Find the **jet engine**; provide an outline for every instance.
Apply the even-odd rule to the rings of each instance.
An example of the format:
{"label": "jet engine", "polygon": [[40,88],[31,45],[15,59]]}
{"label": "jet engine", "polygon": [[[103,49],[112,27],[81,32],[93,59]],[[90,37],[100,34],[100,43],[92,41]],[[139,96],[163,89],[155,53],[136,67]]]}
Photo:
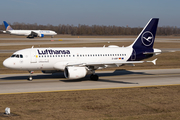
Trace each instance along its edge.
{"label": "jet engine", "polygon": [[40,34],[37,36],[41,37],[44,37],[44,34]]}
{"label": "jet engine", "polygon": [[85,67],[66,67],[64,71],[64,74],[66,78],[71,79],[77,79],[85,77],[87,73],[87,71]]}

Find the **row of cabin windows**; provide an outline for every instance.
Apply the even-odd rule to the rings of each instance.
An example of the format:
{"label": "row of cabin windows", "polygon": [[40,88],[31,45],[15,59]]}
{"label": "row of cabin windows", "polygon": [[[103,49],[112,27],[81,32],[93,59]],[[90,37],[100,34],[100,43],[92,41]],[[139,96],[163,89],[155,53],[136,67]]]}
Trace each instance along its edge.
{"label": "row of cabin windows", "polygon": [[[88,57],[101,56],[126,56],[126,54],[84,54],[86,55],[82,54],[84,55],[76,55],[77,57]],[[70,56],[72,55],[39,55],[39,57],[72,57]],[[74,57],[76,56],[74,55],[73,55],[71,56]]]}

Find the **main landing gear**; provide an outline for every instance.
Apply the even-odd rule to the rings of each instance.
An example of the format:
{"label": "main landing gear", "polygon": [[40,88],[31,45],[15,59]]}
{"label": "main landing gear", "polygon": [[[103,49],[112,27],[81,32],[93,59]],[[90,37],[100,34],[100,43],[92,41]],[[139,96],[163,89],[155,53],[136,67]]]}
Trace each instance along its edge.
{"label": "main landing gear", "polygon": [[99,79],[98,75],[94,74],[92,74],[91,76],[90,74],[90,79],[96,81]]}
{"label": "main landing gear", "polygon": [[92,74],[90,75],[90,79],[96,81],[99,79],[98,75],[95,74],[95,69],[93,68],[90,70]]}
{"label": "main landing gear", "polygon": [[32,75],[34,71],[29,71],[30,75],[27,80],[32,81],[33,80]]}

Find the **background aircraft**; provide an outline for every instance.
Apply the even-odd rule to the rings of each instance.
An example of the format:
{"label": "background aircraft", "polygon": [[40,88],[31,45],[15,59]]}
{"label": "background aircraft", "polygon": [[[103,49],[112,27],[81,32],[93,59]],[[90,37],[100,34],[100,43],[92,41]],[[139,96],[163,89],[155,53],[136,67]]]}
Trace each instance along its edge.
{"label": "background aircraft", "polygon": [[7,30],[2,32],[5,33],[7,33],[12,35],[16,35],[27,36],[27,38],[41,37],[48,36],[54,37],[52,36],[57,35],[57,33],[53,31],[49,30],[14,30],[6,21],[2,21],[4,22],[4,25],[6,29]]}
{"label": "background aircraft", "polygon": [[[101,47],[92,47],[62,48],[31,48],[20,50],[16,52],[10,57],[6,59],[3,63],[4,66],[8,68],[22,70],[26,70],[32,73],[33,70],[42,70],[42,72],[47,73],[63,71],[66,78],[71,79],[77,79],[85,77],[87,74],[91,74],[90,79],[93,80],[98,80],[98,76],[95,74],[95,70],[107,68],[112,67],[119,67],[123,65],[130,65],[134,66],[135,63],[151,62],[155,64],[157,59],[150,61],[141,61],[141,60],[152,57],[153,55],[157,55],[161,53],[161,49],[153,49],[153,46],[155,38],[158,23],[159,19],[157,18],[152,18],[147,24],[139,35],[134,42],[130,46],[126,47],[121,47],[113,45],[106,47],[105,46]],[[32,80],[31,74],[30,76],[28,80]]]}

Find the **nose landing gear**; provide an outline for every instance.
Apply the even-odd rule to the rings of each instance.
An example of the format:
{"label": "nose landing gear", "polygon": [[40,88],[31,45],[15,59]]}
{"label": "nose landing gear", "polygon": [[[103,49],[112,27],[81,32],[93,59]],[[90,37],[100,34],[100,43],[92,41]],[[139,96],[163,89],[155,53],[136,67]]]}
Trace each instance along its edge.
{"label": "nose landing gear", "polygon": [[27,80],[32,81],[33,80],[32,75],[34,72],[35,71],[29,71],[30,75]]}

